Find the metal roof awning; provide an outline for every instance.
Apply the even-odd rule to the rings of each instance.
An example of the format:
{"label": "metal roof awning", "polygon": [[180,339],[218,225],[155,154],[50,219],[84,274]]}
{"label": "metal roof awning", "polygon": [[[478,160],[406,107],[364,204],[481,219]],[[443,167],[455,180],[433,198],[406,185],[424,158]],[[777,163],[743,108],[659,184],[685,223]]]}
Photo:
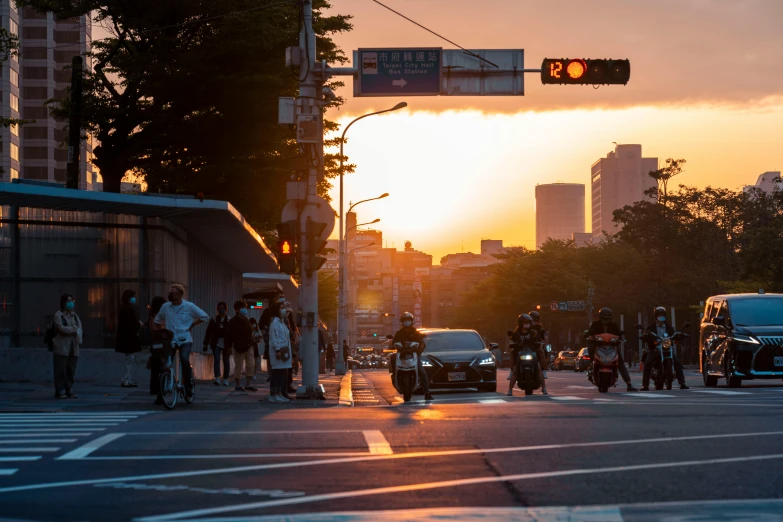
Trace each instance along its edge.
{"label": "metal roof awning", "polygon": [[259,235],[233,206],[225,201],[194,199],[190,198],[98,192],[16,183],[0,182],[0,205],[67,211],[98,212],[164,219],[185,230],[215,254],[240,272],[277,272],[276,260]]}

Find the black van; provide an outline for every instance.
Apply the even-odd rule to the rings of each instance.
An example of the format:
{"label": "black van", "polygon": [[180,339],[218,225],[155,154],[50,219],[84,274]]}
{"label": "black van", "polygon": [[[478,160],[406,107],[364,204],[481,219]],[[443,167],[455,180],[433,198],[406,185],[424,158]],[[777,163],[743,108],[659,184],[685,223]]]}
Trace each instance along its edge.
{"label": "black van", "polygon": [[707,300],[700,330],[700,364],[705,386],[716,387],[719,379],[724,378],[728,387],[740,387],[743,379],[783,379],[783,294],[760,294],[737,294],[713,296]]}

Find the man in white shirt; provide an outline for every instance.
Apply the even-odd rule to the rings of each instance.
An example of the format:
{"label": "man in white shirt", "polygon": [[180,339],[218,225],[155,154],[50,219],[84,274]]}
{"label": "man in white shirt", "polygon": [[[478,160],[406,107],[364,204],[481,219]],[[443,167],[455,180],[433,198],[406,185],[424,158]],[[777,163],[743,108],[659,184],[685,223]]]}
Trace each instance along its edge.
{"label": "man in white shirt", "polygon": [[183,299],[185,291],[182,284],[171,284],[168,296],[169,302],[162,306],[154,321],[157,326],[164,327],[173,333],[172,346],[175,352],[178,348],[182,370],[182,377],[185,388],[186,396],[192,396],[191,383],[192,371],[189,360],[193,344],[191,331],[194,326],[209,321],[209,316],[202,310],[194,304]]}

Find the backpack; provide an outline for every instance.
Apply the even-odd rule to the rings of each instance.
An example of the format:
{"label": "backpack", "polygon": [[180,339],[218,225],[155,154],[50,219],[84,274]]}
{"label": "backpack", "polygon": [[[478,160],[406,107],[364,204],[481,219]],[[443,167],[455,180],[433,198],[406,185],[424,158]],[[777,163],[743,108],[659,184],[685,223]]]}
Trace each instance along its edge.
{"label": "backpack", "polygon": [[[53,341],[57,334],[57,330],[54,324],[54,320],[52,320],[47,326],[44,337],[44,342],[47,347],[48,351],[53,352],[54,345]],[[63,326],[67,326],[66,320],[62,317]]]}

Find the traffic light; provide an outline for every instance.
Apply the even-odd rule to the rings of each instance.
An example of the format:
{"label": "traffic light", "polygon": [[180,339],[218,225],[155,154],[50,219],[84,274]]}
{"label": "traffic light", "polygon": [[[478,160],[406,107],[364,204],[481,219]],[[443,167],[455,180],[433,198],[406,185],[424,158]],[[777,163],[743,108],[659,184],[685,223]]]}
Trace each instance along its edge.
{"label": "traffic light", "polygon": [[296,221],[287,221],[277,225],[278,236],[277,245],[277,259],[280,273],[296,274],[296,241],[297,225]]}
{"label": "traffic light", "polygon": [[542,307],[540,304],[536,304],[535,306],[534,304],[533,310],[538,311],[539,311],[543,308]]}
{"label": "traffic light", "polygon": [[326,261],[326,257],[320,255],[327,245],[327,240],[320,238],[328,224],[314,221],[308,218],[306,222],[306,233],[307,245],[305,253],[305,270],[309,277],[320,269]]}
{"label": "traffic light", "polygon": [[570,84],[593,85],[627,84],[630,77],[630,61],[626,59],[547,59],[543,60],[541,71],[542,84]]}

